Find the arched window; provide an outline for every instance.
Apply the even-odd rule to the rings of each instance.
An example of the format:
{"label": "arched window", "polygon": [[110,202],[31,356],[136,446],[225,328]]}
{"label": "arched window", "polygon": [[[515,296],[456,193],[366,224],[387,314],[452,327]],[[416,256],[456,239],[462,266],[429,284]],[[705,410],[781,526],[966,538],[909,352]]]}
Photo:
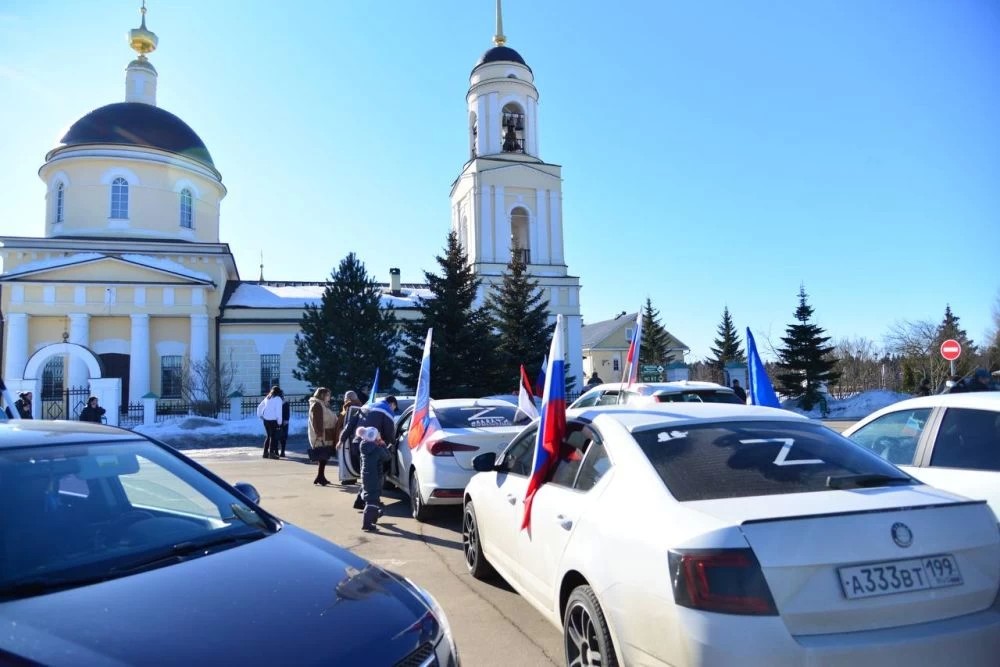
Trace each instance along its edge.
{"label": "arched window", "polygon": [[63,183],[59,182],[56,187],[55,208],[55,215],[54,222],[57,224],[64,222],[64,204],[65,188]]}
{"label": "arched window", "polygon": [[524,264],[531,264],[530,247],[529,224],[529,213],[525,208],[518,206],[511,211],[511,246]]}
{"label": "arched window", "polygon": [[193,228],[193,220],[192,195],[190,189],[184,188],[180,194],[180,226],[189,229]]}
{"label": "arched window", "polygon": [[111,212],[110,217],[114,219],[128,219],[129,207],[129,185],[126,179],[122,177],[116,177],[111,184]]}
{"label": "arched window", "polygon": [[523,110],[516,103],[508,103],[502,109],[502,124],[501,131],[503,152],[510,152],[525,153],[525,119]]}

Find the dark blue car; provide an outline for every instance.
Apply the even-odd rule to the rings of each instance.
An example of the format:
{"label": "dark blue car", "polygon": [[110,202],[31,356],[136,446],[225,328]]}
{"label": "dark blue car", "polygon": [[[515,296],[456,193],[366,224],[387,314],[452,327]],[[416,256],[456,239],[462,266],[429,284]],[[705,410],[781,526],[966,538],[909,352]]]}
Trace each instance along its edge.
{"label": "dark blue car", "polygon": [[277,519],[257,506],[258,494],[250,485],[231,486],[169,447],[129,431],[87,423],[13,421],[0,423],[0,507],[5,508],[0,534],[0,664],[95,665],[154,664],[280,664],[458,666],[458,657],[446,618],[431,596],[414,584],[312,534]]}

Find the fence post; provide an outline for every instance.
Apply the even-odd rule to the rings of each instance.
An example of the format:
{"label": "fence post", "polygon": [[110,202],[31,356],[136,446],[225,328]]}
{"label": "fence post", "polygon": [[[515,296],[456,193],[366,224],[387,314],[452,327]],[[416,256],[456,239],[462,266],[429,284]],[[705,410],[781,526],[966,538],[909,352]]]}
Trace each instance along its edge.
{"label": "fence post", "polygon": [[143,424],[146,426],[154,425],[156,420],[156,410],[158,397],[154,392],[150,392],[145,395],[142,398],[144,408],[143,413]]}
{"label": "fence post", "polygon": [[229,419],[233,421],[237,421],[242,419],[242,402],[243,394],[237,390],[228,395],[229,401],[229,410],[230,412]]}

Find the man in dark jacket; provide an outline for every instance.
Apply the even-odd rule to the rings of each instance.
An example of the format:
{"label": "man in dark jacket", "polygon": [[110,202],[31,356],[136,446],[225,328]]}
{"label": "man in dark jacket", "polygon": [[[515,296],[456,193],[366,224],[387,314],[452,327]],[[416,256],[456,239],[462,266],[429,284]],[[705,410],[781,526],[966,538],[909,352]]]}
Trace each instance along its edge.
{"label": "man in dark jacket", "polygon": [[279,436],[280,450],[279,457],[286,457],[286,448],[288,437],[291,404],[290,403],[291,399],[282,393],[282,423],[280,427]]}
{"label": "man in dark jacket", "polygon": [[88,398],[87,406],[81,411],[79,420],[97,423],[101,423],[102,419],[106,412],[106,410],[98,405],[98,399],[95,395]]}
{"label": "man in dark jacket", "polygon": [[33,397],[32,392],[23,392],[19,394],[19,398],[15,403],[18,414],[21,419],[32,419],[32,399]]}

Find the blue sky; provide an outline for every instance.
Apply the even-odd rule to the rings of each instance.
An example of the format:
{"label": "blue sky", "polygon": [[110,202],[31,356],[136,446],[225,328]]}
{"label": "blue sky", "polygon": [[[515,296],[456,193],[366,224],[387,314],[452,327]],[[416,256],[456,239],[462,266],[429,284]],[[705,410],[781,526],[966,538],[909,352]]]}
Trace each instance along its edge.
{"label": "blue sky", "polygon": [[[540,157],[563,166],[566,254],[570,272],[581,277],[583,319],[593,322],[639,307],[649,295],[668,329],[692,348],[689,362],[705,357],[727,304],[738,328],[750,326],[762,347],[778,340],[791,320],[803,282],[818,323],[834,338],[863,336],[879,342],[896,320],[940,320],[948,302],[973,340],[981,341],[1000,290],[1000,4],[992,0],[888,0],[736,2],[621,2],[616,5],[588,0],[505,0],[504,26],[509,42],[532,66],[540,94]],[[262,249],[267,279],[323,280],[348,251],[356,251],[377,280],[388,281],[388,267],[400,266],[404,281],[420,281],[443,246],[449,226],[449,188],[467,156],[465,97],[470,69],[491,43],[494,3],[489,0],[306,2],[149,0],[148,26],[161,40],[151,59],[159,73],[158,104],[187,121],[206,142],[230,192],[222,206],[222,239],[231,245],[243,279],[256,278]],[[138,1],[5,0],[0,6],[0,234],[38,236],[44,233],[44,187],[35,172],[68,125],[93,108],[124,99],[124,67],[132,58],[125,32],[138,24]]]}

